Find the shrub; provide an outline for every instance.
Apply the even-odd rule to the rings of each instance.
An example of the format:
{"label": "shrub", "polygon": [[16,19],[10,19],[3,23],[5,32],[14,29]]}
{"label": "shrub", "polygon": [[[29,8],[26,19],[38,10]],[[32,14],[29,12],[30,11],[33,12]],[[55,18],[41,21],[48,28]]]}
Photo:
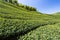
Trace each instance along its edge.
{"label": "shrub", "polygon": [[36,11],[36,8],[33,7],[29,7],[29,10],[32,11]]}
{"label": "shrub", "polygon": [[14,1],[14,5],[15,4],[18,6],[19,5],[17,1]]}
{"label": "shrub", "polygon": [[21,4],[19,4],[19,8],[20,7],[24,8],[30,11],[36,11],[36,8],[25,5]]}
{"label": "shrub", "polygon": [[6,1],[7,3],[7,0],[3,0]]}
{"label": "shrub", "polygon": [[10,3],[12,3],[12,0],[9,0]]}
{"label": "shrub", "polygon": [[26,6],[26,9],[29,10],[29,6]]}

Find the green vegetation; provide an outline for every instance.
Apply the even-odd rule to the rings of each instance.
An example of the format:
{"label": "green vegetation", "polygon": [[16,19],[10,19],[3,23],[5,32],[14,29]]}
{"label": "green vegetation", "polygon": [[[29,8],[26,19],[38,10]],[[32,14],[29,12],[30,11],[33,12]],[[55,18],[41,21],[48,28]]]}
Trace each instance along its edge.
{"label": "green vegetation", "polygon": [[50,25],[42,26],[38,28],[33,31],[29,32],[30,33],[23,35],[25,36],[20,36],[20,39],[18,40],[60,40],[60,23],[56,23],[58,24]]}
{"label": "green vegetation", "polygon": [[[14,0],[15,3],[14,4],[10,2],[5,2],[3,1],[2,0],[0,1],[0,40],[59,40],[59,37],[60,35],[59,35],[59,25],[60,23],[59,22],[60,22],[60,18],[59,17],[60,15],[51,14],[49,15],[49,14],[43,14],[43,13],[41,13],[36,10],[36,8],[33,7],[27,6],[26,5],[18,4],[18,2]],[[57,38],[55,38],[55,35],[56,35]],[[15,4],[16,2],[17,4]],[[56,34],[54,34],[55,32]],[[50,34],[52,34],[51,36]],[[59,36],[57,36],[58,34]],[[9,0],[12,1],[12,0]],[[58,27],[57,27],[58,26]],[[52,33],[53,33],[53,34]],[[52,37],[52,38],[51,38]]]}

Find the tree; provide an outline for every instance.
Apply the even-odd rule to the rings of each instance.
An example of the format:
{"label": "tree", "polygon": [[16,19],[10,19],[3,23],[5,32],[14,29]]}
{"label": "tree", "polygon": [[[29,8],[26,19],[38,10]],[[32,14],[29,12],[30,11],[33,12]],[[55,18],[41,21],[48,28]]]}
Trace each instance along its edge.
{"label": "tree", "polygon": [[18,2],[16,1],[14,1],[14,4],[18,6],[19,6]]}
{"label": "tree", "polygon": [[9,0],[10,3],[12,3],[12,0]]}
{"label": "tree", "polygon": [[6,0],[5,0],[6,2],[8,1]]}

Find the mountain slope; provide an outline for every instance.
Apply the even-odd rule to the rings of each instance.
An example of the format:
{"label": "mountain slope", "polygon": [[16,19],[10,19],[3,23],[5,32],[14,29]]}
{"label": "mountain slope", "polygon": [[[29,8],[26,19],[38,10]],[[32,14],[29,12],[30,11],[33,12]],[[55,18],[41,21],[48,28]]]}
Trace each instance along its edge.
{"label": "mountain slope", "polygon": [[41,26],[47,25],[50,24],[48,25],[54,24],[58,22],[60,22],[54,18],[56,17],[53,17],[53,15],[43,14],[36,11],[30,11],[24,8],[18,6],[11,3],[5,2],[0,1],[0,39],[2,40],[6,40],[4,39],[9,40],[11,40],[16,39],[17,40],[17,37],[18,37],[31,31],[36,29],[37,28]]}
{"label": "mountain slope", "polygon": [[58,24],[49,25],[43,26],[36,29],[32,31],[27,34],[23,35],[25,36],[20,36],[19,40],[60,40],[60,23],[56,23]]}

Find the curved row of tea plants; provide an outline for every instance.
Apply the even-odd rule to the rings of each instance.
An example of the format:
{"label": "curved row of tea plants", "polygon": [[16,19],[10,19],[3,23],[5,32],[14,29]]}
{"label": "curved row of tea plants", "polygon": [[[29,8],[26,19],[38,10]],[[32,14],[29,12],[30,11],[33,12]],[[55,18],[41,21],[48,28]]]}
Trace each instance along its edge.
{"label": "curved row of tea plants", "polygon": [[[43,14],[40,13],[35,11],[29,11],[23,8],[20,8],[15,5],[12,4],[7,2],[0,2],[0,39],[3,38],[1,39],[7,38],[11,36],[11,37],[14,36],[16,37],[21,35],[22,33],[22,35],[29,32],[29,31],[33,31],[32,30],[37,28],[41,26],[47,25],[50,24],[48,25],[53,24],[54,24],[60,21],[56,20],[56,18],[51,15]],[[9,39],[11,39],[10,37]]]}
{"label": "curved row of tea plants", "polygon": [[20,39],[18,40],[60,40],[60,23],[59,23],[52,25],[48,25],[40,27],[35,30],[32,31],[27,34],[23,35],[25,36],[20,36]]}
{"label": "curved row of tea plants", "polygon": [[46,25],[51,24],[55,24],[57,22],[44,21],[39,20],[41,21],[36,20],[38,21],[30,20],[22,20],[14,19],[10,19],[0,18],[0,37],[5,38],[11,36],[17,36],[22,34],[26,34],[24,33],[28,32],[33,29],[37,28],[37,27]]}

